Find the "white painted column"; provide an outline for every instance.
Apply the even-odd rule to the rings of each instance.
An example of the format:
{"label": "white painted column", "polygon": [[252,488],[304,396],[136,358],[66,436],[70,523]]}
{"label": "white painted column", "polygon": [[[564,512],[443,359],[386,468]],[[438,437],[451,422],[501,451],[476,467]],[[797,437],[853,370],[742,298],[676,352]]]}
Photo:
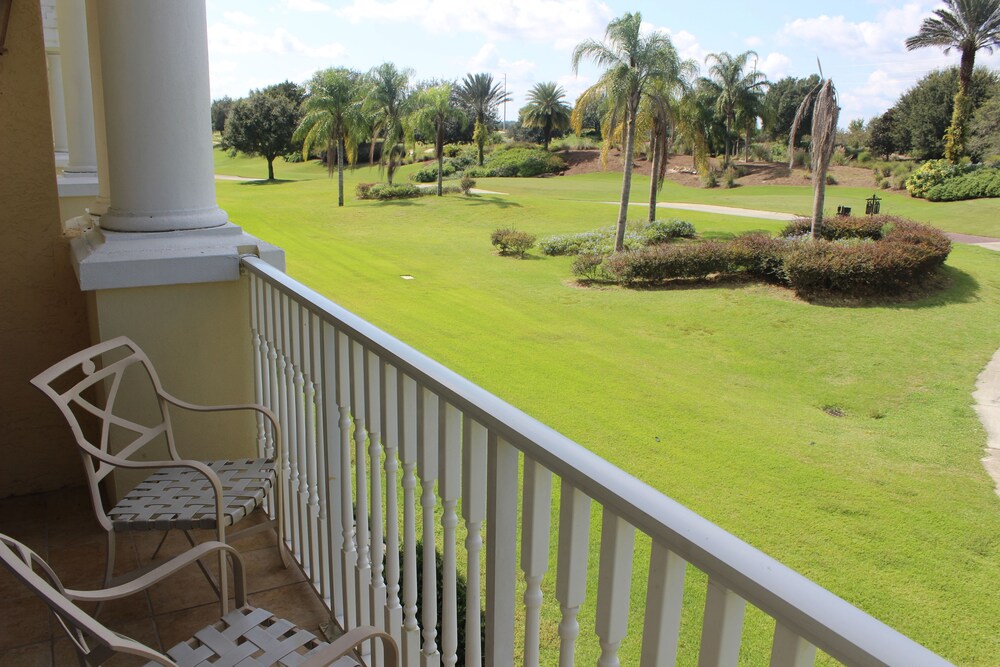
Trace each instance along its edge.
{"label": "white painted column", "polygon": [[98,192],[96,200],[88,210],[90,216],[99,217],[105,213],[110,205],[110,195],[106,130],[104,115],[103,85],[100,61],[100,31],[95,0],[89,0],[86,4],[86,17],[88,56],[92,97],[92,112],[96,145],[96,157],[98,180]]}
{"label": "white painted column", "polygon": [[87,31],[84,0],[57,0],[56,8],[61,60],[63,65],[62,82],[63,99],[65,106],[66,138],[69,160],[63,171],[67,174],[96,174],[96,148],[93,107],[87,38]]}
{"label": "white painted column", "polygon": [[68,149],[67,134],[67,122],[65,110],[63,87],[63,78],[60,54],[56,51],[47,51],[46,55],[48,74],[48,81],[50,108],[53,132],[54,149],[55,153],[67,153]]}
{"label": "white painted column", "polygon": [[227,222],[227,214],[216,205],[210,122],[210,97],[205,0],[96,0],[100,30],[100,50],[111,201],[109,209],[100,219],[102,229],[125,232],[159,232],[220,227]]}

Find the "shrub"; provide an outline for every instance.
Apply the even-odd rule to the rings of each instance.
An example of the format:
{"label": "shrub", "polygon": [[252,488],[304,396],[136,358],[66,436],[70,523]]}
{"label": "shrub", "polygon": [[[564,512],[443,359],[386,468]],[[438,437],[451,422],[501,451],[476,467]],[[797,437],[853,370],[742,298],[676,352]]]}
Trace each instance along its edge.
{"label": "shrub", "polygon": [[365,200],[372,199],[371,192],[371,188],[375,186],[375,183],[358,183],[355,190],[357,199]]}
{"label": "shrub", "polygon": [[826,183],[826,185],[837,185],[837,181],[835,177],[831,174],[827,174],[825,179]]}
{"label": "shrub", "polygon": [[[418,170],[410,175],[410,179],[419,183],[431,183],[437,181],[437,164],[433,163]],[[442,176],[447,177],[456,173],[456,167],[453,160],[444,160],[442,167]]]}
{"label": "shrub", "polygon": [[606,275],[602,268],[602,264],[605,256],[601,254],[591,253],[585,253],[575,256],[571,270],[574,275],[593,280],[604,278]]}
{"label": "shrub", "polygon": [[866,164],[871,162],[874,158],[870,151],[866,150],[863,150],[858,154],[857,159],[858,163],[862,164]]}
{"label": "shrub", "polygon": [[562,158],[539,148],[511,147],[505,147],[496,150],[488,156],[482,167],[472,167],[466,170],[466,174],[473,177],[530,177],[553,173],[559,173],[566,170],[567,166]]}
{"label": "shrub", "polygon": [[640,229],[640,233],[644,239],[646,244],[649,245],[664,243],[676,238],[693,238],[697,235],[694,226],[689,222],[677,219],[669,219],[667,220],[658,220],[646,224]]}
{"label": "shrub", "polygon": [[892,189],[897,190],[904,190],[907,178],[905,175],[898,175],[893,178],[891,183]]}
{"label": "shrub", "polygon": [[892,182],[888,178],[883,178],[878,184],[879,189],[887,190],[892,187]]}
{"label": "shrub", "polygon": [[738,175],[737,171],[733,167],[729,167],[722,173],[722,187],[728,189],[736,187],[737,183],[736,182]]}
{"label": "shrub", "polygon": [[420,197],[424,192],[416,186],[408,183],[400,184],[380,184],[368,184],[367,193],[368,197],[358,197],[382,201],[399,199]]}
{"label": "shrub", "polygon": [[588,254],[598,254],[597,249],[612,238],[607,232],[596,231],[548,237],[542,240],[539,245],[542,252],[550,256]]}
{"label": "shrub", "polygon": [[952,178],[963,175],[975,170],[976,166],[969,164],[952,164],[945,159],[927,161],[913,172],[906,181],[906,188],[913,197],[924,198],[930,189]]}
{"label": "shrub", "polygon": [[[901,219],[890,216],[878,215],[880,216],[840,216],[825,218],[820,226],[819,237],[828,240],[853,239],[881,239],[883,226]],[[789,223],[779,234],[784,237],[799,237],[808,234],[811,229],[811,220],[807,218],[799,218]]]}
{"label": "shrub", "polygon": [[951,178],[928,189],[926,193],[926,198],[931,201],[955,201],[979,198],[993,198],[1000,197],[1000,169],[993,167],[986,167],[957,177]]}
{"label": "shrub", "polygon": [[757,162],[767,162],[772,160],[772,153],[771,149],[767,144],[759,143],[752,143],[750,149],[750,159]]}
{"label": "shrub", "polygon": [[701,183],[704,188],[714,188],[718,186],[718,177],[715,170],[709,169],[701,174],[700,179]]}
{"label": "shrub", "polygon": [[920,247],[928,253],[928,270],[942,266],[950,252],[952,245],[950,239],[941,231],[932,227],[903,219],[894,218],[889,220],[885,226],[884,241],[903,243]]}
{"label": "shrub", "polygon": [[523,231],[516,230],[512,228],[498,228],[491,235],[491,242],[493,246],[497,247],[501,255],[512,255],[523,256],[527,250],[534,246],[536,240],[535,236]]}
{"label": "shrub", "polygon": [[785,279],[784,264],[784,256],[789,246],[789,242],[784,239],[773,237],[766,233],[753,232],[737,236],[730,244],[733,264],[752,276],[772,282],[781,282]]}
{"label": "shrub", "polygon": [[793,167],[806,167],[809,162],[809,155],[807,150],[798,147],[793,154]]}
{"label": "shrub", "polygon": [[462,193],[467,196],[469,195],[472,189],[476,187],[476,181],[468,175],[462,177],[459,187]]}
{"label": "shrub", "polygon": [[676,245],[660,245],[650,246],[633,251],[615,253],[606,257],[601,268],[615,281],[624,284],[634,284],[640,282],[661,282],[669,279],[684,278],[703,278],[715,273],[725,273],[733,271],[737,266],[730,244],[714,241],[707,241],[699,243]]}

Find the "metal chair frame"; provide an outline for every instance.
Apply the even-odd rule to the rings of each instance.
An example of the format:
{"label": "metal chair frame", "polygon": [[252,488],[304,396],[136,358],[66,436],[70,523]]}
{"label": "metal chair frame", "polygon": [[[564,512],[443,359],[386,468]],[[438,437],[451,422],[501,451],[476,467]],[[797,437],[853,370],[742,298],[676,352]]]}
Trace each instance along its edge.
{"label": "metal chair frame", "polygon": [[[148,659],[147,666],[184,667],[218,664],[295,665],[299,667],[326,667],[348,656],[357,664],[363,664],[353,649],[363,642],[377,639],[382,642],[387,665],[399,665],[398,647],[391,636],[370,626],[355,628],[331,643],[323,642],[311,633],[262,609],[247,604],[244,565],[238,552],[232,546],[216,541],[203,543],[126,582],[110,588],[95,590],[65,589],[52,569],[35,552],[16,540],[0,534],[0,562],[47,604],[70,639],[83,667],[102,664],[117,653]],[[205,627],[191,638],[176,645],[165,655],[147,646],[112,631],[77,606],[74,602],[104,602],[129,596],[147,589],[185,567],[215,553],[232,558],[236,608],[215,623]]]}
{"label": "metal chair frame", "polygon": [[[70,425],[82,457],[97,521],[107,533],[107,558],[103,585],[112,584],[115,561],[115,533],[131,530],[182,530],[192,548],[196,543],[190,531],[195,528],[214,529],[218,542],[227,543],[226,522],[234,524],[262,503],[264,494],[276,518],[263,525],[274,527],[283,563],[289,565],[283,537],[281,473],[273,468],[283,459],[280,427],[274,414],[261,404],[242,404],[209,406],[193,404],[173,396],[164,389],[150,359],[135,342],[123,336],[91,346],[60,361],[30,380],[56,404]],[[264,452],[266,459],[206,462],[182,458],[177,449],[170,418],[170,406],[201,413],[247,410],[256,412],[259,448]],[[148,427],[114,413],[126,371],[137,366],[143,370],[152,387],[159,411],[159,422]],[[105,510],[99,484],[117,468],[158,470],[109,510]],[[168,460],[134,460],[134,456],[150,443],[165,439]],[[100,420],[100,436],[96,443],[89,439],[74,407]],[[219,593],[223,614],[227,612],[228,598],[225,554],[219,552]],[[112,428],[137,434],[116,453],[110,451]],[[104,408],[83,394],[103,390]],[[225,484],[216,470],[229,471],[236,470]],[[228,535],[231,540],[260,528],[256,527]],[[255,484],[256,497],[242,487]],[[70,382],[69,389],[58,389],[56,384]],[[154,560],[166,538],[166,532],[153,556]],[[209,570],[199,563],[214,588]],[[270,424],[270,440],[264,424]]]}

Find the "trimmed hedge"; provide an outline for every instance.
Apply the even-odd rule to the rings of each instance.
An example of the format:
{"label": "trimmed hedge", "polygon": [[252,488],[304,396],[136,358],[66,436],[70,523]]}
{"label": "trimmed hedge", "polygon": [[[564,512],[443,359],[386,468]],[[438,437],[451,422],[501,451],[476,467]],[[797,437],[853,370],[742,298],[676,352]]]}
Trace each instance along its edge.
{"label": "trimmed hedge", "polygon": [[[838,216],[824,219],[820,226],[819,237],[827,240],[856,239],[868,239],[875,240],[882,237],[884,226],[903,219],[886,215],[876,216]],[[799,218],[789,223],[779,234],[783,237],[801,237],[809,234],[811,229],[811,220],[807,218]]]}
{"label": "trimmed hedge", "polygon": [[931,201],[955,201],[979,198],[993,198],[1000,197],[1000,168],[986,167],[964,175],[949,179],[928,189],[926,193],[926,198]]}
{"label": "trimmed hedge", "polygon": [[530,177],[553,173],[560,173],[568,168],[565,161],[560,157],[538,148],[526,148],[516,147],[505,149],[497,149],[487,157],[482,167],[470,167],[465,170],[466,175],[474,178],[489,177]]}
{"label": "trimmed hedge", "polygon": [[534,246],[536,239],[534,235],[511,228],[497,228],[491,235],[491,242],[493,246],[497,247],[501,255],[515,255],[522,257],[530,248]]}
{"label": "trimmed hedge", "polygon": [[[616,226],[611,226],[594,231],[548,237],[542,240],[539,245],[543,253],[551,256],[589,254],[607,254],[613,251],[616,232]],[[651,222],[630,223],[624,238],[625,249],[637,249],[644,246],[670,242],[674,239],[685,238],[694,238],[696,234],[694,226],[688,222],[676,219],[670,219]]]}
{"label": "trimmed hedge", "polygon": [[[572,266],[574,274],[591,279],[606,279],[625,285],[662,282],[675,279],[701,279],[711,275],[740,273],[773,282],[783,283],[804,294],[830,292],[852,296],[864,296],[896,294],[918,285],[943,264],[951,250],[951,241],[939,230],[907,220],[882,216],[865,224],[849,219],[839,219],[842,224],[829,232],[836,238],[803,239],[794,232],[802,230],[799,220],[786,227],[789,237],[777,238],[761,233],[744,234],[728,242],[710,241],[672,245],[660,244],[602,256],[589,253],[580,254]],[[877,238],[868,237],[877,229]]]}
{"label": "trimmed hedge", "polygon": [[407,183],[390,185],[382,183],[359,183],[356,187],[356,195],[358,199],[365,200],[377,200],[381,201],[399,199],[419,197],[426,193],[415,185]]}

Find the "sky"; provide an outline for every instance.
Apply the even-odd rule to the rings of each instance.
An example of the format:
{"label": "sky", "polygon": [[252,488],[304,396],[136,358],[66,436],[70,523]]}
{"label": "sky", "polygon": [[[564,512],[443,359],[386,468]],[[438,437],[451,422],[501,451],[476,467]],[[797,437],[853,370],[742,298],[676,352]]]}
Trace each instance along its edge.
{"label": "sky", "polygon": [[[903,40],[917,32],[922,21],[944,3],[933,0],[843,0],[834,3],[773,0],[755,4],[725,0],[676,2],[572,0],[207,0],[212,97],[241,97],[256,88],[287,80],[303,83],[318,69],[335,66],[365,71],[387,60],[413,70],[413,80],[459,80],[469,72],[489,72],[505,83],[512,100],[500,114],[513,121],[534,83],[555,81],[565,89],[569,104],[596,79],[600,71],[585,62],[575,74],[570,63],[573,47],[585,39],[602,39],[608,21],[627,12],[641,12],[646,30],[660,30],[669,36],[682,58],[695,60],[706,75],[708,53],[756,51],[756,66],[773,82],[785,76],[805,77],[818,72],[817,60],[839,90],[842,126],[855,119],[869,119],[884,112],[904,92],[928,72],[958,64],[958,52],[931,48],[907,52]],[[978,52],[977,64],[1000,70],[1000,53]]]}

